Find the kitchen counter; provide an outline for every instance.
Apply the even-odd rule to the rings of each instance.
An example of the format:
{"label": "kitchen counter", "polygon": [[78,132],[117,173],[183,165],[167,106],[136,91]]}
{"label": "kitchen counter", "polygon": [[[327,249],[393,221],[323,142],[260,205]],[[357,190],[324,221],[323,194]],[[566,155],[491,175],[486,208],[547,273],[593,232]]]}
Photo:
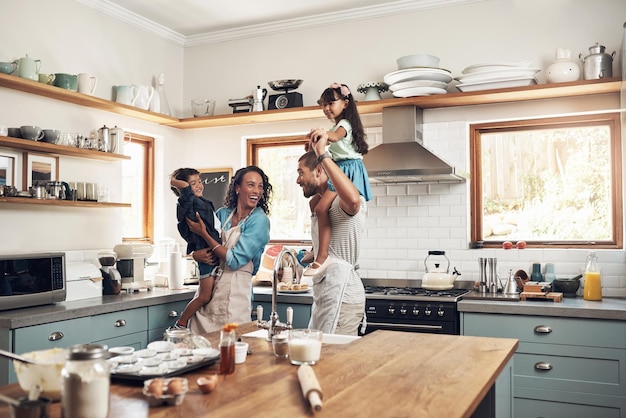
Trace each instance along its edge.
{"label": "kitchen counter", "polygon": [[[252,351],[245,363],[237,366],[234,374],[223,377],[215,390],[209,394],[202,394],[196,386],[197,377],[209,373],[207,369],[186,373],[190,388],[180,407],[149,407],[142,394],[142,386],[114,383],[111,387],[111,406],[109,416],[130,418],[149,417],[153,418],[227,416],[302,417],[310,416],[333,417],[363,415],[371,416],[422,417],[470,417],[475,410],[482,412],[493,407],[492,387],[496,378],[511,358],[518,344],[516,339],[508,339],[396,332],[380,330],[348,344],[324,344],[320,362],[313,367],[323,391],[323,409],[314,414],[303,397],[297,377],[297,367],[290,364],[289,359],[279,359],[273,356],[271,345],[264,338],[242,337]],[[16,397],[23,395],[17,384],[0,387],[0,393]],[[241,325],[236,334],[241,335],[257,329],[255,323]],[[51,418],[60,417],[60,402],[51,405]],[[219,332],[206,335],[213,344],[217,345]],[[7,416],[7,406],[0,403],[0,416]],[[216,370],[219,365],[213,365],[209,370]]]}
{"label": "kitchen counter", "polygon": [[[306,304],[311,305],[313,302],[313,291],[312,288],[307,292],[301,293],[285,293],[277,292],[277,303],[292,304]],[[271,302],[272,294],[272,286],[254,286],[253,288],[254,302]]]}
{"label": "kitchen counter", "polygon": [[572,298],[563,298],[562,302],[542,301],[519,301],[515,302],[499,300],[470,300],[464,296],[457,306],[459,312],[530,315],[596,319],[617,320],[626,321],[626,300],[615,298],[605,298],[601,301],[586,301],[582,297]]}
{"label": "kitchen counter", "polygon": [[155,305],[183,300],[190,300],[197,289],[197,285],[187,285],[183,290],[171,290],[167,288],[154,288],[150,291],[144,290],[132,293],[123,292],[117,295],[107,295],[100,297],[33,307],[4,311],[0,311],[0,328],[12,329],[95,315]]}

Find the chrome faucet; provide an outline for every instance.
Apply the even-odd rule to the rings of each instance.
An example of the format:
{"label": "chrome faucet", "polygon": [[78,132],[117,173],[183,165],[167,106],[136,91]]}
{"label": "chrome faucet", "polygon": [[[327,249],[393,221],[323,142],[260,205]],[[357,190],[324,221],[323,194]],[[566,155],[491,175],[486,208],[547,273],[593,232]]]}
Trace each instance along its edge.
{"label": "chrome faucet", "polygon": [[283,256],[288,255],[291,260],[291,263],[296,274],[295,280],[298,281],[297,260],[293,253],[287,249],[283,249],[276,258],[274,264],[272,284],[272,311],[268,320],[266,321],[263,320],[263,307],[259,304],[256,309],[257,315],[257,327],[268,330],[267,341],[271,341],[274,335],[281,331],[292,329],[293,315],[293,307],[287,307],[286,312],[286,323],[280,322],[276,306],[277,290],[279,279],[279,272],[282,262]]}

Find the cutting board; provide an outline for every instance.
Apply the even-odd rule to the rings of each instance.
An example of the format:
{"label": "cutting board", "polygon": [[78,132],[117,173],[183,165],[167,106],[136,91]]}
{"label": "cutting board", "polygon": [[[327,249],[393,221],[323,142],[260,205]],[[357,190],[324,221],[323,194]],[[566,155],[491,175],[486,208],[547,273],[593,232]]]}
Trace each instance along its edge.
{"label": "cutting board", "polygon": [[563,297],[563,293],[559,292],[533,292],[525,291],[520,293],[520,300],[524,301],[528,299],[533,300],[551,300],[554,302],[562,302]]}

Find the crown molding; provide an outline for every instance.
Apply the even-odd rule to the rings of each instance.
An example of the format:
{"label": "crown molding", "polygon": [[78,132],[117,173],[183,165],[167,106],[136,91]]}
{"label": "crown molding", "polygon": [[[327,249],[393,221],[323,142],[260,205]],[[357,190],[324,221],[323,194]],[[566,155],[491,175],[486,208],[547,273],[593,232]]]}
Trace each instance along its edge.
{"label": "crown molding", "polygon": [[305,29],[326,26],[341,23],[371,19],[428,9],[454,6],[462,4],[481,2],[486,0],[400,0],[395,2],[378,5],[355,8],[339,12],[334,12],[299,18],[289,19],[231,29],[213,31],[197,35],[185,36],[117,5],[107,0],[75,0],[78,2],[138,28],[152,33],[157,36],[175,43],[184,47],[192,47],[206,44],[222,42]]}

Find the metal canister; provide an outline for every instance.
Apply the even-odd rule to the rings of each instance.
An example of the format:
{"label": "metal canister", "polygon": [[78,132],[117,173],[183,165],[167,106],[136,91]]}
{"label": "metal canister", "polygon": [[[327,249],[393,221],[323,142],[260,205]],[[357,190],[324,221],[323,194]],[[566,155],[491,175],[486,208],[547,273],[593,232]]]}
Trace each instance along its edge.
{"label": "metal canister", "polygon": [[105,125],[99,129],[98,130],[98,148],[100,151],[109,152],[111,151],[111,146],[110,133],[109,128]]}
{"label": "metal canister", "polygon": [[611,54],[605,53],[605,46],[601,45],[597,42],[594,46],[589,47],[589,55],[583,58],[582,54],[579,54],[579,58],[583,64],[583,78],[587,80],[604,78],[608,78],[612,77],[612,69],[613,59],[615,55],[615,51]]}

